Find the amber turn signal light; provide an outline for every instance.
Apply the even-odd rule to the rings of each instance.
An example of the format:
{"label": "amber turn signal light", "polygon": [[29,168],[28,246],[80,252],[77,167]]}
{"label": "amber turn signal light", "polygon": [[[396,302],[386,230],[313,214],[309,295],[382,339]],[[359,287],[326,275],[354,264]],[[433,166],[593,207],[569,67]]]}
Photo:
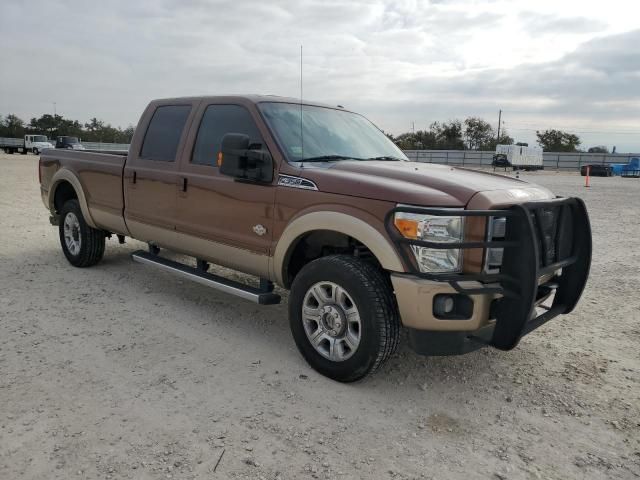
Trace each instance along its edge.
{"label": "amber turn signal light", "polygon": [[418,221],[413,220],[397,218],[393,221],[396,227],[404,237],[414,239],[418,237]]}
{"label": "amber turn signal light", "polygon": [[223,161],[223,156],[222,152],[218,152],[217,157],[217,166],[220,167],[222,165]]}

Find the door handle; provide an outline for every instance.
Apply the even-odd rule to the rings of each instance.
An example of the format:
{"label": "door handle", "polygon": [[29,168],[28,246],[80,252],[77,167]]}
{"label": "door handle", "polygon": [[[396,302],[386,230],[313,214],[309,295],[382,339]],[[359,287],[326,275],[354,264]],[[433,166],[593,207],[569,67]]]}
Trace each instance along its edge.
{"label": "door handle", "polygon": [[183,179],[182,190],[182,192],[186,192],[187,190],[187,179],[185,176]]}
{"label": "door handle", "polygon": [[132,183],[135,184],[137,180],[137,172],[135,171],[133,171]]}

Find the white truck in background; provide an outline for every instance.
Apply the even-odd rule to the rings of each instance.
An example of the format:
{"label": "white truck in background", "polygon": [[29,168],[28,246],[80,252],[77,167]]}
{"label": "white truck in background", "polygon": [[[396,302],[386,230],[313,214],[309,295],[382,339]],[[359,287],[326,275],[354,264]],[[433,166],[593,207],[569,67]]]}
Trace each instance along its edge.
{"label": "white truck in background", "polygon": [[[543,161],[543,150],[539,147],[535,147],[516,145],[497,145],[494,157],[494,166],[509,166],[516,170],[540,170],[544,168]],[[502,164],[496,164],[498,159],[502,160]],[[506,164],[503,163],[506,159]]]}
{"label": "white truck in background", "polygon": [[49,148],[54,148],[54,146],[45,135],[29,134],[22,139],[20,138],[8,138],[6,137],[0,138],[0,147],[5,153],[10,154],[17,153],[26,154],[29,152],[39,155],[42,150]]}

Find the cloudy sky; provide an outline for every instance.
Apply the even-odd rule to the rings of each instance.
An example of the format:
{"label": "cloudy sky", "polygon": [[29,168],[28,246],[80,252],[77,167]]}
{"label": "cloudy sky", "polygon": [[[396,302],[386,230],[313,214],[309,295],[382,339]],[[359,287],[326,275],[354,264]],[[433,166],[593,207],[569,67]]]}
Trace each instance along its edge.
{"label": "cloudy sky", "polygon": [[0,36],[3,45],[0,72],[0,115],[15,113],[25,119],[53,111],[55,101],[58,114],[85,121],[94,116],[118,126],[134,125],[147,102],[153,98],[196,94],[263,93],[299,96],[299,45],[303,45],[304,97],[360,111],[385,130],[395,133],[427,127],[432,121],[479,115],[496,125],[498,110],[503,109],[504,126],[516,140],[535,142],[535,129],[560,128],[580,134],[584,148],[598,144],[616,145],[619,151],[640,151],[640,5],[630,0],[587,1],[551,0],[507,1],[434,0],[428,1],[377,0],[365,1],[301,0],[165,0],[79,1],[27,0],[0,4]]}

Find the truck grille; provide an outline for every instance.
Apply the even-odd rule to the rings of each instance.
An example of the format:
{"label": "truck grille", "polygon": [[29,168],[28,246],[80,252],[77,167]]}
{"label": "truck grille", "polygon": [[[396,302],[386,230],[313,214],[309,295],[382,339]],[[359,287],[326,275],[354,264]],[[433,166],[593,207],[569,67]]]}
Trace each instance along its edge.
{"label": "truck grille", "polygon": [[537,238],[538,244],[541,254],[540,260],[541,264],[540,267],[553,263],[558,259],[557,243],[558,229],[560,221],[560,207],[551,207],[547,208],[541,208],[536,210],[530,214],[535,231],[538,233]]}
{"label": "truck grille", "polygon": [[[488,223],[487,236],[487,241],[501,241],[505,239],[506,217],[489,217]],[[484,268],[487,273],[493,273],[498,272],[502,264],[504,249],[502,248],[491,248],[486,250]]]}
{"label": "truck grille", "polygon": [[[551,207],[549,208],[540,208],[530,213],[540,253],[540,268],[555,262],[561,256],[559,250],[563,247],[558,245],[558,234],[559,224],[563,222],[561,211],[561,207]],[[505,239],[506,217],[489,217],[488,223],[487,236],[487,241],[501,241]],[[484,271],[488,273],[498,273],[502,264],[504,248],[490,248],[486,250],[484,266]],[[561,239],[565,243],[564,241],[569,239]]]}

